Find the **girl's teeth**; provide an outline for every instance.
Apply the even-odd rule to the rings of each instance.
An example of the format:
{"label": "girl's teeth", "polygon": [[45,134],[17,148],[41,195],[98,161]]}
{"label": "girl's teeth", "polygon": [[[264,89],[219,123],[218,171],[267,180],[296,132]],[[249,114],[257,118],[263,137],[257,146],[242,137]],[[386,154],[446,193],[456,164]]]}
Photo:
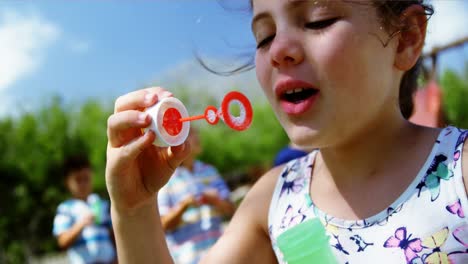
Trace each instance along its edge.
{"label": "girl's teeth", "polygon": [[296,93],[298,93],[303,91],[303,88],[298,88],[293,91]]}
{"label": "girl's teeth", "polygon": [[299,93],[303,91],[305,89],[303,88],[297,88],[293,90],[289,90],[285,92],[287,93],[285,94],[290,95],[294,93]]}

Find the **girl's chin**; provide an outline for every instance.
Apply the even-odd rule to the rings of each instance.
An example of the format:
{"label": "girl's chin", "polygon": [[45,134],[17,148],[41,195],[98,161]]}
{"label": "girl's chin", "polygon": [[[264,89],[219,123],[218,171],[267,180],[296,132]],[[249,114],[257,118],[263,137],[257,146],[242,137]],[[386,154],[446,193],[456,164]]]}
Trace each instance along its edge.
{"label": "girl's chin", "polygon": [[292,129],[289,129],[286,131],[292,143],[301,148],[308,149],[312,149],[319,145],[318,131],[309,128],[303,127],[296,127]]}

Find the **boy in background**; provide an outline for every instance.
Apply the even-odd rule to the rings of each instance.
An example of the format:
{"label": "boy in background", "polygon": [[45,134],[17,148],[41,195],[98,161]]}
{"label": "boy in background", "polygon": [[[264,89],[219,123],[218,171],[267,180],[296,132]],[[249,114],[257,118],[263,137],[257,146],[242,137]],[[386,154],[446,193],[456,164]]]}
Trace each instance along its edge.
{"label": "boy in background", "polygon": [[68,158],[64,164],[65,185],[70,193],[71,197],[58,206],[53,225],[53,234],[57,239],[58,244],[61,249],[67,249],[67,254],[72,264],[79,263],[93,264],[100,263],[114,263],[116,256],[114,244],[112,239],[111,222],[109,212],[109,204],[101,200],[98,195],[92,193],[92,170],[88,159],[83,156],[74,156]]}

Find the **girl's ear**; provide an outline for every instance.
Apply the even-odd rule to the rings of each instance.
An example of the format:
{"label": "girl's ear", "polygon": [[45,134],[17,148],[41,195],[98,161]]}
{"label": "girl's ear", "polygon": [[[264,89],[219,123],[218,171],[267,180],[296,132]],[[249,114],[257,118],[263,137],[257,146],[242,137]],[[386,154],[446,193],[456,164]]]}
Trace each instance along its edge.
{"label": "girl's ear", "polygon": [[415,64],[420,56],[425,41],[427,22],[428,19],[422,6],[418,5],[412,5],[405,10],[400,17],[402,24],[399,35],[397,53],[395,59],[395,65],[397,69],[404,71],[411,69]]}

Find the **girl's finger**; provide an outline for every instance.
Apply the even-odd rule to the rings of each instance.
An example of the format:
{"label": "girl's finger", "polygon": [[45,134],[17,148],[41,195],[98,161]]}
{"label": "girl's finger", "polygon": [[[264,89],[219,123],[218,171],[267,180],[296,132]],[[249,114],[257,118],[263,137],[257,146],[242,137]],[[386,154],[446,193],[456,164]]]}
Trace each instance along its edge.
{"label": "girl's finger", "polygon": [[107,131],[108,137],[109,142],[112,147],[119,147],[127,143],[135,137],[141,135],[140,129],[147,127],[151,122],[151,117],[146,113],[135,110],[130,110],[121,112],[111,115],[108,119],[107,125],[108,127]]}
{"label": "girl's finger", "polygon": [[172,146],[168,148],[167,149],[167,159],[168,167],[174,170],[185,160],[190,153],[191,151],[191,147],[189,143],[190,142],[185,141],[184,143],[178,146]]}
{"label": "girl's finger", "polygon": [[160,87],[153,87],[128,93],[118,98],[115,103],[114,113],[116,113],[128,110],[144,109],[145,108],[153,105],[159,100],[166,97],[171,97],[173,94]]}
{"label": "girl's finger", "polygon": [[146,133],[139,137],[138,137],[129,143],[119,148],[119,155],[121,160],[121,164],[127,164],[131,162],[137,158],[139,154],[143,152],[146,148],[150,147],[154,147],[152,143],[156,137],[153,131],[149,130]]}

